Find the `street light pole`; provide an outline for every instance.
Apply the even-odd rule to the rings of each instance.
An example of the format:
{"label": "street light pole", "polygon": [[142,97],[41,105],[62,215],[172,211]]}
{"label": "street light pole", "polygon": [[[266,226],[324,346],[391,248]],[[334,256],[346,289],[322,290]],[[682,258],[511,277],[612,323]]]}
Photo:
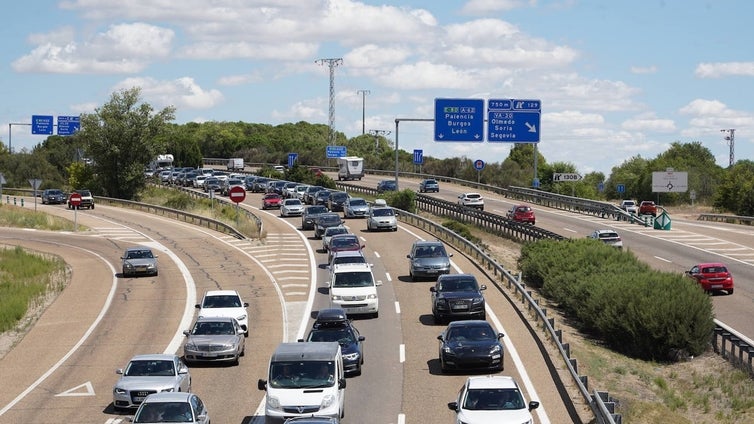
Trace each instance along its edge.
{"label": "street light pole", "polygon": [[357,94],[361,94],[362,96],[362,135],[366,134],[365,133],[365,95],[370,94],[370,90],[357,90]]}
{"label": "street light pole", "polygon": [[728,134],[724,138],[729,146],[729,167],[732,167],[734,164],[734,137],[735,129],[721,129],[720,131]]}
{"label": "street light pole", "polygon": [[388,135],[392,132],[388,130],[382,130],[376,129],[378,130],[370,130],[369,133],[375,137],[375,154],[377,154],[378,146],[379,136],[384,136]]}

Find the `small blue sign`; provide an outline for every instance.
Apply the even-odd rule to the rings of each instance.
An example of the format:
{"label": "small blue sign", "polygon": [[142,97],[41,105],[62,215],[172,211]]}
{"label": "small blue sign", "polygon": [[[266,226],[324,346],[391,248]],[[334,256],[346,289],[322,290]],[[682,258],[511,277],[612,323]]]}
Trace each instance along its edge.
{"label": "small blue sign", "polygon": [[327,146],[326,149],[326,157],[329,158],[334,158],[343,157],[347,156],[347,151],[346,146]]}
{"label": "small blue sign", "polygon": [[423,150],[419,149],[414,149],[413,152],[413,163],[419,165],[423,164]]}
{"label": "small blue sign", "polygon": [[623,184],[617,184],[616,189],[618,193],[624,193],[625,191],[625,185]]}
{"label": "small blue sign", "polygon": [[484,142],[484,99],[445,99],[437,98],[435,101],[435,122],[434,140],[448,142]]}
{"label": "small blue sign", "polygon": [[540,126],[541,100],[499,99],[490,99],[488,103],[487,130],[487,138],[489,142],[536,143],[540,141]]}
{"label": "small blue sign", "polygon": [[41,115],[32,115],[32,123],[31,128],[32,134],[49,135],[53,135],[54,118],[53,116]]}
{"label": "small blue sign", "polygon": [[474,161],[474,168],[478,171],[479,171],[483,170],[485,166],[485,162],[482,160],[480,159],[478,159]]}
{"label": "small blue sign", "polygon": [[80,116],[58,116],[57,121],[57,134],[63,136],[67,136],[71,135],[80,129]]}
{"label": "small blue sign", "polygon": [[540,186],[540,182],[539,178],[534,178],[532,182],[532,187],[535,188],[539,188]]}
{"label": "small blue sign", "polygon": [[604,182],[599,182],[597,187],[599,192],[603,192],[604,190]]}
{"label": "small blue sign", "polygon": [[293,168],[298,156],[298,153],[289,153],[288,156],[288,165],[287,165],[289,169]]}

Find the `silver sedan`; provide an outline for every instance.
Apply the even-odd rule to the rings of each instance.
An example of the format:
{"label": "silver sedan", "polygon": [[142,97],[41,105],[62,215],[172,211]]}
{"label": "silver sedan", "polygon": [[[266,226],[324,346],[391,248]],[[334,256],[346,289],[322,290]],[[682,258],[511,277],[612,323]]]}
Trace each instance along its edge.
{"label": "silver sedan", "polygon": [[239,357],[245,355],[245,332],[234,318],[228,317],[199,317],[192,328],[183,332],[188,337],[184,346],[184,360],[188,362],[206,361],[219,362],[231,362],[238,365]]}
{"label": "silver sedan", "polygon": [[282,201],[280,208],[280,217],[297,216],[302,216],[304,209],[304,204],[297,198],[287,198]]}
{"label": "silver sedan", "polygon": [[191,376],[188,368],[185,364],[177,355],[165,354],[147,354],[134,356],[129,362],[125,369],[119,369],[115,372],[121,376],[114,386],[113,391],[113,404],[116,409],[137,408],[149,394],[169,391],[176,392],[191,392]]}
{"label": "silver sedan", "polygon": [[142,275],[147,275],[158,276],[158,268],[157,255],[154,255],[150,248],[142,246],[138,246],[136,247],[130,247],[126,249],[122,257],[122,273],[123,277]]}

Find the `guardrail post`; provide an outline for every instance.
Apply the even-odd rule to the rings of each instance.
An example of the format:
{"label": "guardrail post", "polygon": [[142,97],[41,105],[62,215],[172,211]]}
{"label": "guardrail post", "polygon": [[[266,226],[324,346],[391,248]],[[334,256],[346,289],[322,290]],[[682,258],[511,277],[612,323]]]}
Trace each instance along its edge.
{"label": "guardrail post", "polygon": [[24,207],[24,198],[22,198],[20,199],[21,207]]}
{"label": "guardrail post", "polygon": [[17,204],[17,198],[15,197],[14,196],[13,201],[14,206],[18,205]]}

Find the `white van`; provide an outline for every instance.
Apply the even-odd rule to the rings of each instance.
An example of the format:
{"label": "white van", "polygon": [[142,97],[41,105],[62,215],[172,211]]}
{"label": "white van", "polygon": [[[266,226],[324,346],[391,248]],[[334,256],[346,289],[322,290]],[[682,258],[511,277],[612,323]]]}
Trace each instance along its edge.
{"label": "white van", "polygon": [[346,383],[340,346],[338,342],[300,342],[296,343],[281,343],[270,358],[268,380],[259,379],[258,384],[259,390],[266,391],[265,412],[265,424],[281,424],[288,418],[304,416],[323,416],[341,419],[344,415],[344,400]]}
{"label": "white van", "polygon": [[331,267],[330,281],[328,283],[331,302],[332,307],[339,307],[344,309],[349,316],[356,314],[366,314],[377,318],[379,314],[379,301],[376,287],[382,282],[376,282],[370,265],[365,263],[344,263]]}

